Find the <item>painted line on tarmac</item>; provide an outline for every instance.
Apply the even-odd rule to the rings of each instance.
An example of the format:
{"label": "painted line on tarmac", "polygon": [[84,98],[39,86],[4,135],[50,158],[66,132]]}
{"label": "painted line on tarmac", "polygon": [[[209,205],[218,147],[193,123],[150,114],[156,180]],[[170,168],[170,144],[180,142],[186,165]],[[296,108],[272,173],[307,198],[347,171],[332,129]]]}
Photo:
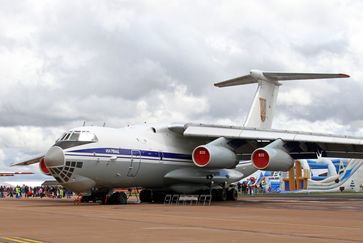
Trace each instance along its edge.
{"label": "painted line on tarmac", "polygon": [[26,238],[17,237],[13,237],[13,238],[22,239],[20,240],[25,240],[32,243],[45,243],[45,242],[32,239]]}
{"label": "painted line on tarmac", "polygon": [[19,237],[12,237],[0,236],[0,242],[7,243],[15,243],[13,242],[20,243],[45,243],[45,242],[32,239]]}

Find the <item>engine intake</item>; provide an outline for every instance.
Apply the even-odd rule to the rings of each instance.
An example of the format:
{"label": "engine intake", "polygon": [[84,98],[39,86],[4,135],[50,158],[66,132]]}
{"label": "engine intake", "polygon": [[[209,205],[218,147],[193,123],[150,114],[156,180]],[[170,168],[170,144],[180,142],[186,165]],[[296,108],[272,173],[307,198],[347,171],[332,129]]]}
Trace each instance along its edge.
{"label": "engine intake", "polygon": [[192,153],[192,158],[195,165],[199,167],[219,169],[224,168],[234,168],[238,162],[235,153],[229,149],[227,143],[228,141],[224,138],[218,138],[210,143],[196,147]]}
{"label": "engine intake", "polygon": [[42,158],[39,163],[40,170],[41,170],[43,174],[47,175],[51,175],[49,170],[45,163],[44,158]]}
{"label": "engine intake", "polygon": [[251,156],[251,160],[256,169],[262,170],[281,171],[286,171],[290,169],[293,165],[293,160],[283,146],[283,140],[277,140],[263,148],[259,148],[254,151]]}

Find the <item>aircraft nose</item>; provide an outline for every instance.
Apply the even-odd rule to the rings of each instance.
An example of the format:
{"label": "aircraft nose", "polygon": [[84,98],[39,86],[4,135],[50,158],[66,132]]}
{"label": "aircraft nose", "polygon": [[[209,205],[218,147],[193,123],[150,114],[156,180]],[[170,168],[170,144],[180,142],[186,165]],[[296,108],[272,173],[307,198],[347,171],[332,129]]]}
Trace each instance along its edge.
{"label": "aircraft nose", "polygon": [[45,163],[47,167],[53,167],[60,166],[64,165],[65,161],[65,158],[63,149],[57,146],[54,146],[50,148],[45,155],[44,160]]}

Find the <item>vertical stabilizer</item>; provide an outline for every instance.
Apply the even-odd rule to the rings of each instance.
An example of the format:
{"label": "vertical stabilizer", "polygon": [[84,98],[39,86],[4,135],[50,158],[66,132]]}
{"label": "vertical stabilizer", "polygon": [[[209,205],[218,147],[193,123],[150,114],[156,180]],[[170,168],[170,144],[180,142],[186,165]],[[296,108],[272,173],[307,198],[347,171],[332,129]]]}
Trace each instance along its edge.
{"label": "vertical stabilizer", "polygon": [[276,104],[279,86],[278,83],[276,83],[260,80],[258,83],[258,87],[256,91],[255,95],[246,120],[244,124],[245,127],[249,127],[265,129],[269,129],[271,128]]}
{"label": "vertical stabilizer", "polygon": [[282,84],[278,81],[292,80],[315,79],[342,78],[348,78],[350,75],[342,74],[318,73],[296,73],[274,72],[268,72],[255,70],[251,70],[249,75],[239,77],[213,84],[218,87],[223,87],[258,83],[258,87],[246,120],[244,126],[262,129],[271,129],[275,109],[279,86]]}

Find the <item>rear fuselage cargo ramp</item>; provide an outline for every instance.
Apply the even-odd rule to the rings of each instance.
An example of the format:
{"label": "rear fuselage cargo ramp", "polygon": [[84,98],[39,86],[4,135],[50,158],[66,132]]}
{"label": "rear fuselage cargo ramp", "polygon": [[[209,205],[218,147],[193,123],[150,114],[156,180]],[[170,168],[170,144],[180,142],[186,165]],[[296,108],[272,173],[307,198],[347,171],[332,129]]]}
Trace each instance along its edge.
{"label": "rear fuselage cargo ramp", "polygon": [[184,124],[172,124],[168,126],[153,126],[145,125],[116,128],[85,126],[72,129],[62,135],[45,154],[13,165],[26,165],[38,163],[42,172],[53,177],[63,186],[78,193],[87,194],[89,200],[101,199],[104,203],[117,204],[128,203],[125,192],[113,192],[113,188],[143,188],[140,192],[140,201],[145,202],[162,202],[166,194],[212,194],[214,200],[237,200],[237,192],[230,184],[236,182],[260,169],[273,170],[287,170],[292,166],[295,159],[314,158],[321,156],[348,158],[363,158],[363,138],[271,130],[271,125],[280,81],[306,79],[345,78],[350,76],[343,74],[304,73],[289,73],[252,71],[248,75],[214,84],[218,87],[258,83],[258,87],[246,121],[243,127],[208,125],[188,123]]}

